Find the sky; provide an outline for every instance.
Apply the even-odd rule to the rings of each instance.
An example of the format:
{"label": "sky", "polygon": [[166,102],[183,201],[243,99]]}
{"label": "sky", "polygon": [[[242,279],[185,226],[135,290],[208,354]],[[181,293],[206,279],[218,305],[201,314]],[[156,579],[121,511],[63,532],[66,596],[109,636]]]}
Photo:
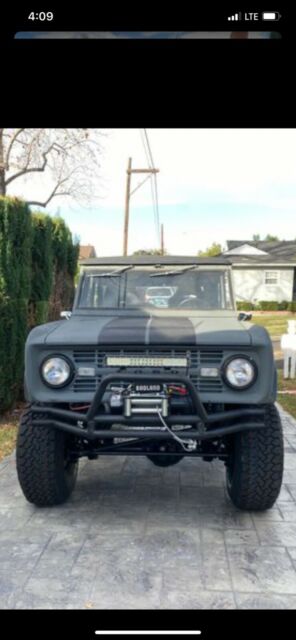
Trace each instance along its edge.
{"label": "sky", "polygon": [[[264,238],[268,233],[287,240],[296,239],[296,129],[147,129],[155,166],[160,170],[157,178],[160,222],[164,224],[165,249],[171,254],[182,255],[193,255],[216,242],[225,246],[228,239],[252,239],[252,235],[258,233]],[[124,209],[127,161],[131,157],[134,168],[147,168],[147,163],[140,129],[104,129],[103,148],[100,173],[93,179],[99,186],[100,198],[90,207],[82,206],[65,198],[54,199],[45,210],[54,215],[59,207],[60,213],[81,243],[94,245],[98,256],[122,255]],[[137,250],[159,247],[159,242],[152,203],[150,180],[131,196],[130,211],[129,254]],[[30,199],[46,197],[48,191],[46,178],[40,184],[38,175],[26,183],[21,178],[12,183],[8,194],[26,197],[30,191]],[[143,180],[143,176],[134,174],[132,178],[132,190]]]}

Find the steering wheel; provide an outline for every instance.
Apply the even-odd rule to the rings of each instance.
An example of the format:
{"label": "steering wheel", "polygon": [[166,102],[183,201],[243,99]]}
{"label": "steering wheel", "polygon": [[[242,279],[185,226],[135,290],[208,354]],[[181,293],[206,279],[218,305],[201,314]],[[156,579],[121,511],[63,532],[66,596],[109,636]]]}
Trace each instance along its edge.
{"label": "steering wheel", "polygon": [[193,295],[188,295],[183,298],[178,305],[178,308],[181,307],[187,306],[188,304],[191,306],[198,306],[198,302],[202,302],[197,296]]}

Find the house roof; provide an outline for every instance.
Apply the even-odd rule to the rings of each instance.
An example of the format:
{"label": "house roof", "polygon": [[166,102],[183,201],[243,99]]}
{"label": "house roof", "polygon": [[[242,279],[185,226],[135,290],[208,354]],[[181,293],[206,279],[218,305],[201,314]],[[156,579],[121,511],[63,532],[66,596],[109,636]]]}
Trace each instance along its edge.
{"label": "house roof", "polygon": [[89,245],[80,245],[79,256],[79,261],[90,258],[94,258],[96,257],[96,253],[95,249],[93,245],[87,244]]}
{"label": "house roof", "polygon": [[[227,240],[227,250],[231,252],[230,256],[233,264],[241,263],[250,264],[267,264],[271,265],[288,264],[292,265],[296,263],[296,241],[271,241]],[[262,254],[258,253],[256,254],[252,252],[248,255],[246,251],[246,245],[263,252]],[[239,251],[235,254],[235,249],[240,248],[244,247],[243,252]],[[227,251],[221,255],[228,255]]]}
{"label": "house roof", "polygon": [[224,255],[248,255],[246,256],[255,255],[268,255],[268,253],[257,247],[248,243],[244,243],[236,247],[235,247],[224,252]]}
{"label": "house roof", "polygon": [[274,256],[296,257],[296,240],[286,241],[267,241],[235,240],[227,240],[227,244],[228,250],[232,250],[240,246],[245,245],[249,245]]}
{"label": "house roof", "polygon": [[143,256],[122,256],[93,258],[82,260],[81,264],[86,266],[105,265],[153,265],[157,264],[172,265],[189,265],[193,264],[202,265],[230,265],[231,261],[226,257],[221,256],[217,257],[206,257],[174,256],[141,255]]}

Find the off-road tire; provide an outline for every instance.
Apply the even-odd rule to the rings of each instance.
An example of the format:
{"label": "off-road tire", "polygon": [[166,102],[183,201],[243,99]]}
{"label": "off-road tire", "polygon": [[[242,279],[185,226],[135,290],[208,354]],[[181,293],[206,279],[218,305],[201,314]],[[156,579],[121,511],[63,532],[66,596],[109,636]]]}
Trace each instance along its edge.
{"label": "off-road tire", "polygon": [[271,508],[274,504],[279,494],[281,488],[283,471],[283,440],[281,420],[275,405],[267,405],[265,413],[265,428],[237,433],[234,437],[234,445],[229,464],[226,471],[227,491],[234,505],[240,509],[262,511]]}
{"label": "off-road tire", "polygon": [[[78,461],[67,460],[67,444],[69,440],[68,434],[49,426],[32,424],[32,412],[29,407],[23,413],[20,422],[17,440],[16,453],[17,472],[20,485],[27,500],[37,506],[53,506],[65,502],[72,492],[75,486],[78,468]],[[47,417],[42,414],[42,418]]]}

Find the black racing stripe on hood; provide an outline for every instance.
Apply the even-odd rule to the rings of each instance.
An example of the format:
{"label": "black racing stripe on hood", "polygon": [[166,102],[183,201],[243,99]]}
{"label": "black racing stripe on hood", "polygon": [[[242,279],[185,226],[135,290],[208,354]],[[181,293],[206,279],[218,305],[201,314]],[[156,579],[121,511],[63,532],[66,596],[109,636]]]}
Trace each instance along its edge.
{"label": "black racing stripe on hood", "polygon": [[148,344],[163,344],[167,343],[186,344],[196,344],[196,336],[193,324],[188,318],[168,318],[153,317],[149,327],[148,340]]}
{"label": "black racing stripe on hood", "polygon": [[145,344],[146,327],[150,317],[131,317],[124,317],[114,318],[104,326],[99,334],[98,339],[99,343],[114,344]]}

